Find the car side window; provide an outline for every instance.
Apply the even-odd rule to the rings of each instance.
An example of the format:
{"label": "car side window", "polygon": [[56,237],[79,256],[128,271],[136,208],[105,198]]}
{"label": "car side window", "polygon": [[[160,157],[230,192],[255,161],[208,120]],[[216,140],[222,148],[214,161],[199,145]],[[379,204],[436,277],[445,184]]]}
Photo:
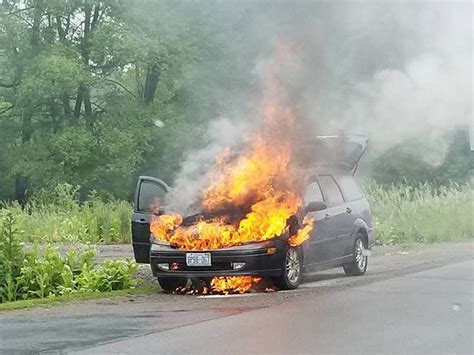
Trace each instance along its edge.
{"label": "car side window", "polygon": [[143,181],[140,186],[139,194],[138,199],[138,211],[143,212],[153,212],[163,201],[166,194],[166,190],[160,185],[156,183],[149,181]]}
{"label": "car side window", "polygon": [[325,175],[323,176],[319,176],[318,180],[325,198],[325,201],[328,206],[329,207],[337,205],[342,204],[344,200],[340,190],[333,178],[330,176]]}
{"label": "car side window", "polygon": [[345,201],[352,201],[360,199],[364,198],[360,188],[359,187],[353,177],[349,176],[337,176],[336,180],[342,191]]}
{"label": "car side window", "polygon": [[324,202],[323,196],[319,185],[317,181],[312,181],[314,182],[309,183],[307,187],[305,192],[304,199],[305,204],[307,204],[311,202],[315,202],[317,201]]}

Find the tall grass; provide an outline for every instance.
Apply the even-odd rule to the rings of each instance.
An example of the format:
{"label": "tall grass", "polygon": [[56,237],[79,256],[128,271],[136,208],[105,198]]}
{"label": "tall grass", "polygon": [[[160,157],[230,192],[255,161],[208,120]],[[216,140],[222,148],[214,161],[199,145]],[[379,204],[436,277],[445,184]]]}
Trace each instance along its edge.
{"label": "tall grass", "polygon": [[[417,242],[431,242],[457,240],[474,237],[473,214],[473,186],[454,184],[442,187],[434,187],[428,184],[413,187],[408,185],[388,186],[370,184],[365,187],[365,194],[371,205],[378,244],[403,244]],[[0,207],[0,224],[7,214],[11,214],[17,222],[18,234],[22,241],[44,243],[61,242],[101,244],[130,243],[130,221],[132,205],[124,201],[105,201],[92,194],[85,203],[79,203],[76,197],[79,189],[68,185],[61,185],[51,192],[39,192],[23,210],[16,204],[11,204]]]}
{"label": "tall grass", "polygon": [[21,239],[26,242],[40,242],[44,243],[57,242],[76,242],[96,244],[101,243],[107,244],[122,243],[129,243],[131,239],[130,230],[131,207],[130,203],[123,201],[112,201],[106,202],[93,194],[85,203],[80,203],[76,197],[78,189],[69,185],[60,185],[53,191],[47,193],[43,191],[33,197],[30,203],[23,209],[17,204],[8,204],[0,208],[0,222],[7,214],[11,214],[17,222]]}
{"label": "tall grass", "polygon": [[365,189],[365,194],[371,205],[374,221],[373,219],[378,244],[403,244],[417,242],[426,242],[451,241],[474,237],[473,212],[473,188],[470,184],[460,185],[454,183],[449,186],[434,187],[428,184],[416,186],[383,186],[375,184],[369,184]]}

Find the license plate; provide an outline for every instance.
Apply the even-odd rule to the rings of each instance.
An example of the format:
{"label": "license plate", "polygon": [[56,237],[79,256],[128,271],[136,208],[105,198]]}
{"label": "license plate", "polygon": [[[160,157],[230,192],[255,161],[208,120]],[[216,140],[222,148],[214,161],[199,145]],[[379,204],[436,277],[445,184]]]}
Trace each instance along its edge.
{"label": "license plate", "polygon": [[186,265],[189,266],[211,266],[211,254],[209,253],[186,253]]}

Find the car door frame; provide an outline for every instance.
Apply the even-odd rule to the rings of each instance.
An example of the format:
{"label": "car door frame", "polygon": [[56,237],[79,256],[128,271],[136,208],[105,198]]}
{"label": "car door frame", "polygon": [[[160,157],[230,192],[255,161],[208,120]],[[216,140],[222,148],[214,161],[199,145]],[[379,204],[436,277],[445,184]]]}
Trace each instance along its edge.
{"label": "car door frame", "polygon": [[[321,238],[317,236],[314,239],[314,244],[310,247],[313,257],[309,263],[305,265],[305,271],[316,271],[338,266],[345,262],[347,258],[339,244],[343,242],[343,235],[338,234],[336,224],[339,217],[343,218],[347,212],[346,211],[344,196],[333,174],[329,172],[322,172],[317,174],[316,178],[321,189],[324,201],[328,207],[324,210],[312,213],[316,225],[320,222],[331,223],[330,231],[325,237]],[[321,186],[320,179],[321,176],[326,176],[330,177],[337,187],[342,198],[342,203],[330,207],[329,202],[324,190]],[[317,232],[317,228],[315,228],[315,232]]]}
{"label": "car door frame", "polygon": [[338,204],[330,206],[324,190],[322,188],[322,192],[328,207],[327,209],[327,213],[330,217],[332,221],[332,236],[326,243],[327,256],[326,261],[336,261],[344,257],[341,243],[342,245],[344,238],[345,234],[339,232],[338,225],[343,224],[347,214],[345,205],[344,196],[340,187],[337,183],[336,179],[334,178],[334,174],[329,173],[319,174],[318,179],[322,176],[326,176],[330,178],[338,189],[342,202]]}
{"label": "car door frame", "polygon": [[351,254],[352,250],[353,228],[355,219],[352,210],[353,210],[352,201],[348,200],[344,191],[341,187],[338,181],[337,174],[331,175],[343,199],[342,203],[338,205],[337,212],[337,216],[334,222],[335,233],[336,237],[335,241],[332,247],[333,249],[333,260],[339,260]]}
{"label": "car door frame", "polygon": [[[315,265],[325,261],[328,258],[325,258],[327,243],[331,238],[332,230],[332,220],[328,218],[327,209],[318,211],[308,212],[305,214],[314,220],[314,227],[311,231],[307,250],[307,254],[304,259],[305,268],[310,269]],[[318,185],[324,200],[320,202],[326,202],[317,175],[312,175],[306,182],[306,188],[315,181]]]}
{"label": "car door frame", "polygon": [[131,223],[132,245],[136,262],[141,263],[149,263],[149,259],[151,244],[150,224],[154,211],[145,211],[139,210],[140,202],[140,193],[143,183],[146,182],[154,184],[162,188],[167,193],[170,188],[163,180],[150,176],[140,176],[137,182],[134,199]]}
{"label": "car door frame", "polygon": [[[361,220],[365,230],[366,223],[360,216],[361,205],[365,204],[364,203],[364,196],[362,191],[352,175],[346,174],[339,174],[334,176],[334,178],[341,191],[343,196],[347,214],[348,214],[345,228],[346,228],[345,234],[342,243],[341,247],[344,255],[348,256],[352,254],[355,238],[357,232],[360,228],[360,224],[359,220]],[[349,199],[346,188],[342,188],[341,179],[345,177],[352,180],[359,191],[360,195],[359,197],[353,199]]]}

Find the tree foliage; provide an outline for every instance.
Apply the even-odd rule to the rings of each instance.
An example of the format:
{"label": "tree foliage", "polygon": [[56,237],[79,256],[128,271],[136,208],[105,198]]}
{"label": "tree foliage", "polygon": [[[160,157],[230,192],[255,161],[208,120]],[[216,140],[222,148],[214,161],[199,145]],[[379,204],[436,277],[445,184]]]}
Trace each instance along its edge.
{"label": "tree foliage", "polygon": [[372,176],[378,183],[386,185],[399,184],[407,184],[413,186],[426,183],[434,185],[449,185],[453,182],[461,184],[465,183],[473,176],[474,160],[474,156],[469,148],[469,142],[468,131],[466,128],[455,131],[451,138],[451,142],[442,163],[438,165],[433,165],[426,162],[417,155],[412,152],[405,150],[402,144],[392,147],[373,161],[372,166]]}
{"label": "tree foliage", "polygon": [[191,110],[183,112],[182,108],[187,99],[182,89],[197,56],[192,35],[166,26],[165,22],[144,21],[141,13],[133,13],[134,4],[117,1],[83,1],[31,0],[26,2],[4,1],[0,6],[0,146],[0,156],[0,198],[24,198],[32,188],[52,186],[65,182],[84,187],[85,192],[94,189],[127,198],[131,181],[143,163],[143,155],[153,150],[158,160],[165,149],[159,140],[168,135],[155,122],[164,122],[166,129],[185,124],[185,117]]}

